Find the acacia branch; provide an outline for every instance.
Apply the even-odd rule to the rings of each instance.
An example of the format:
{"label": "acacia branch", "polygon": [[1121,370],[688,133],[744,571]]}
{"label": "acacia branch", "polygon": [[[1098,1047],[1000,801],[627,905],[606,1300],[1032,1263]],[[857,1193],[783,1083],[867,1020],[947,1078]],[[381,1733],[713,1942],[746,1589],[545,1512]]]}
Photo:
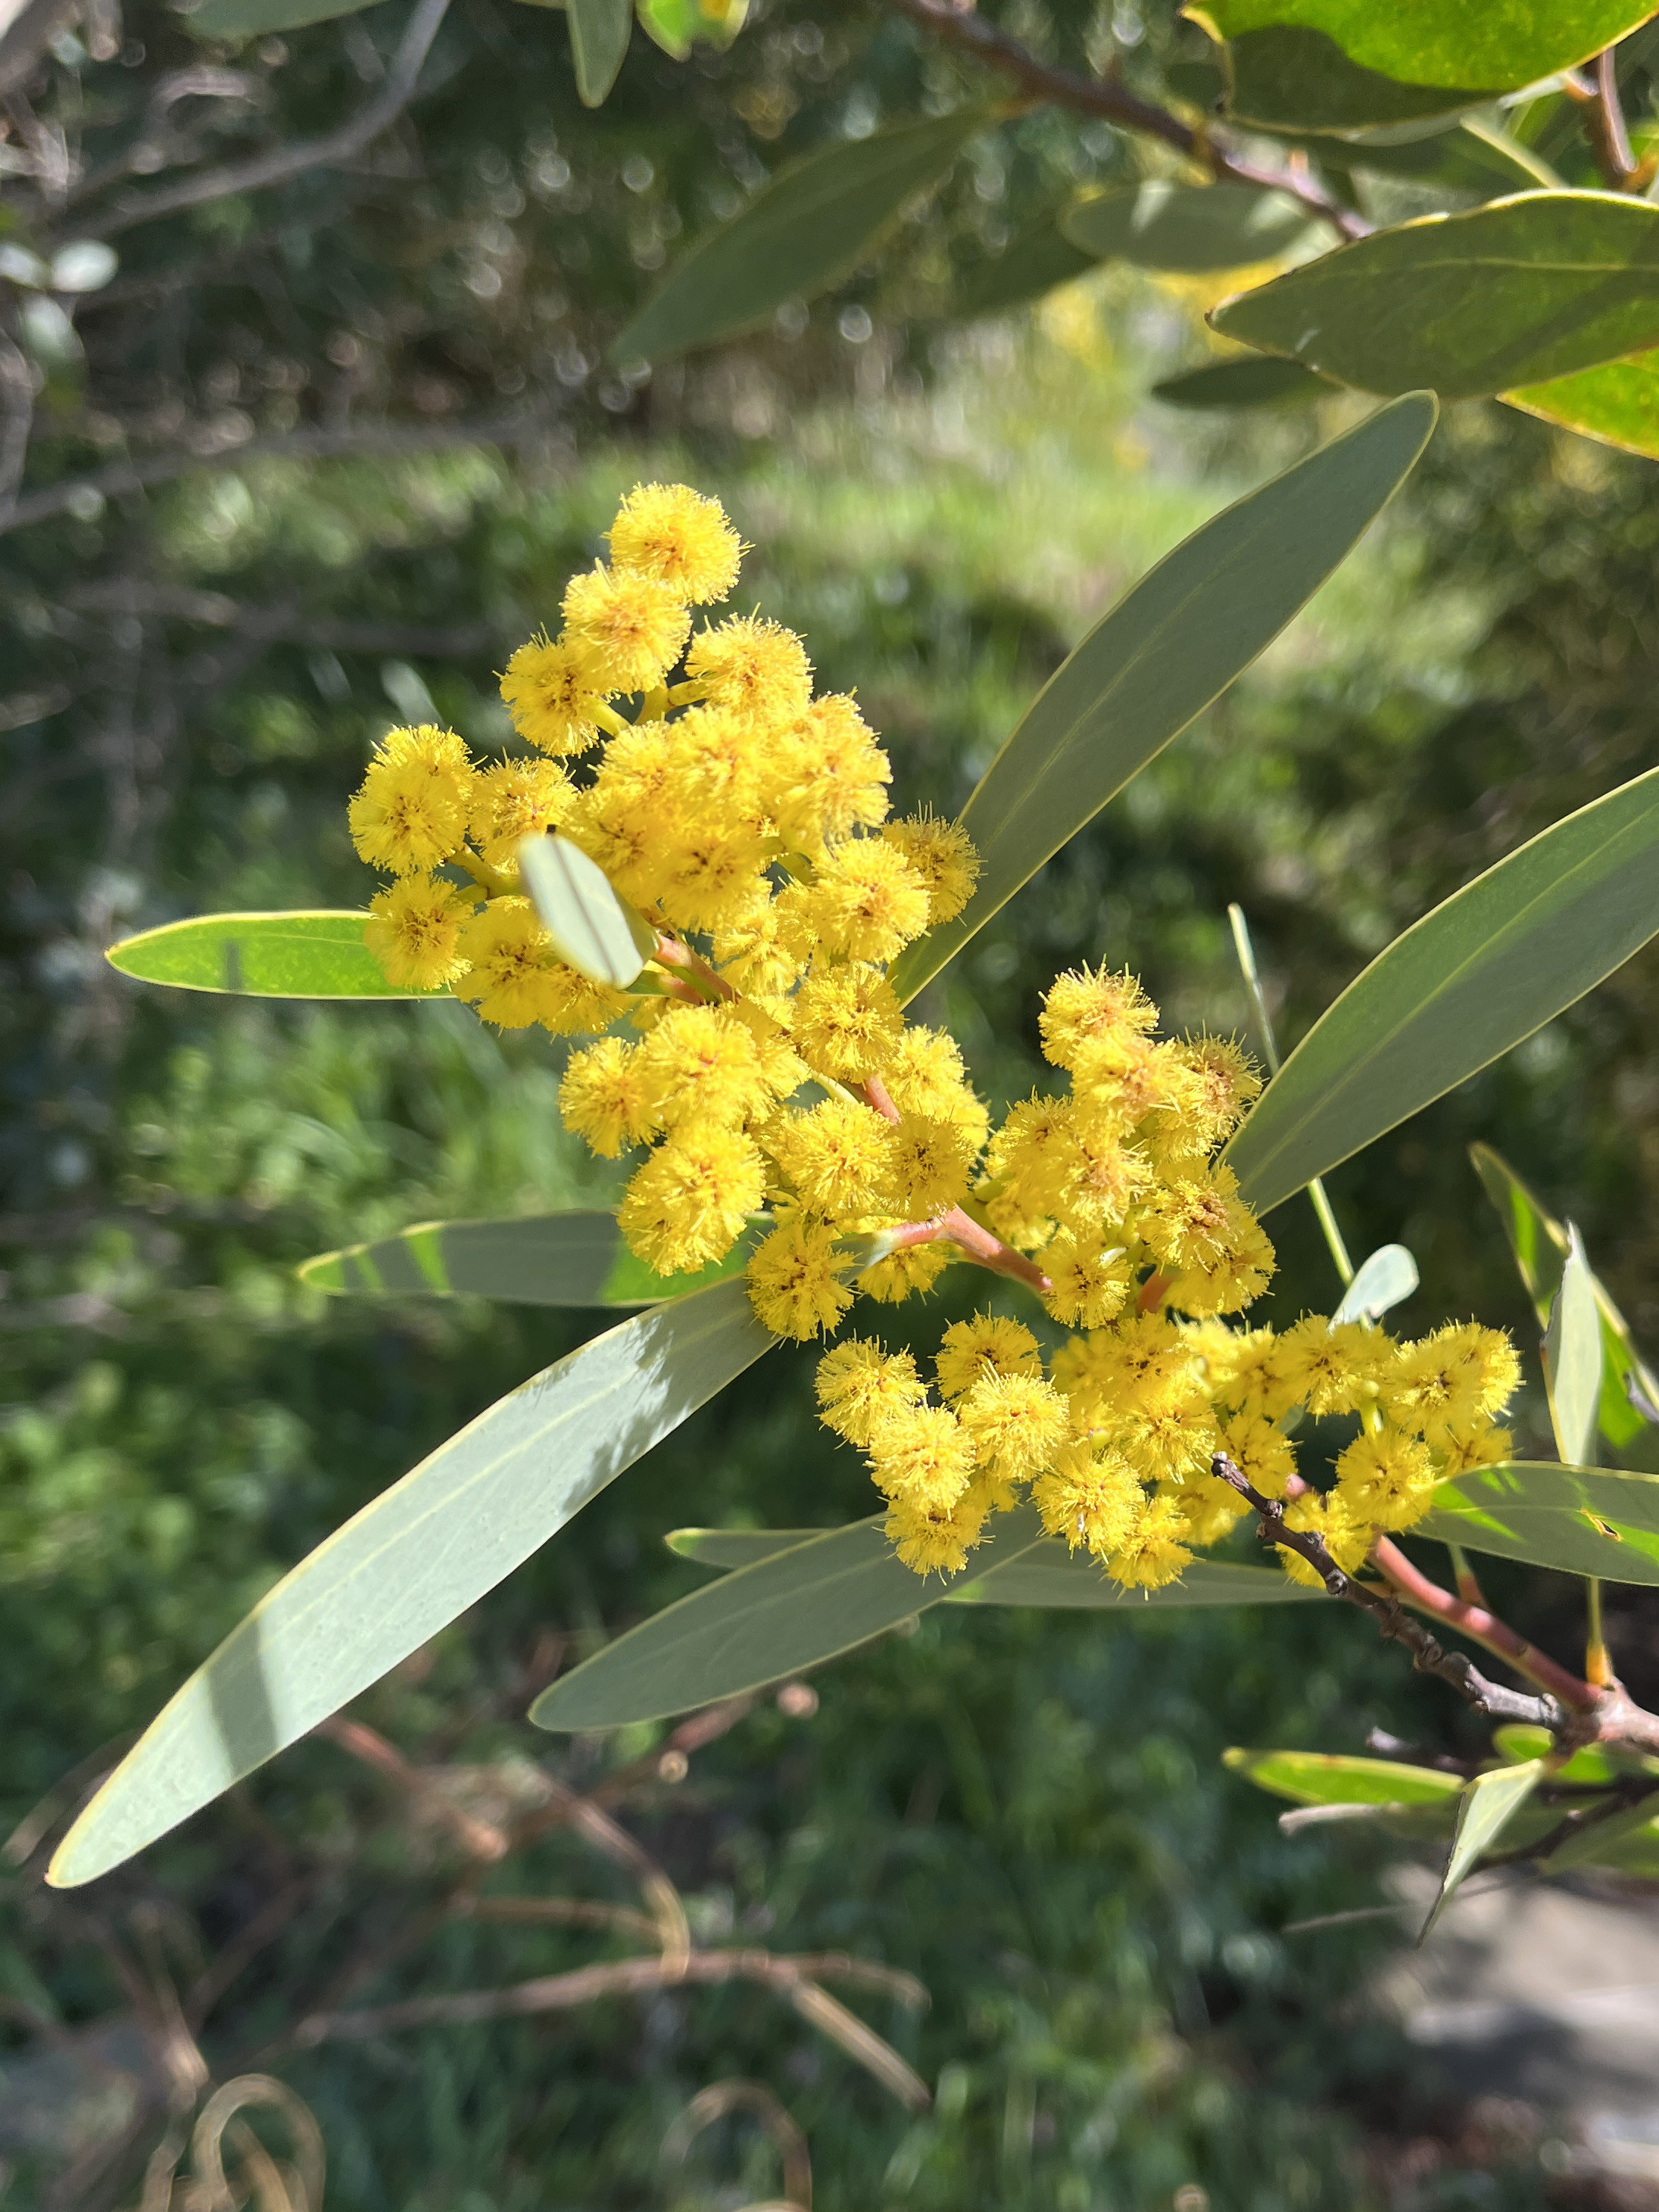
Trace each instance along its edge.
{"label": "acacia branch", "polygon": [[137,224],[236,194],[267,188],[316,167],[339,165],[352,160],[395,121],[410,100],[421,70],[447,10],[449,0],[418,0],[381,88],[355,117],[321,137],[272,151],[244,162],[228,164],[185,182],[118,202],[108,213],[75,230],[76,238],[106,239]]}
{"label": "acacia branch", "polygon": [[1595,1686],[1574,1675],[1534,1646],[1482,1605],[1466,1597],[1455,1597],[1423,1575],[1392,1541],[1383,1537],[1372,1547],[1371,1561],[1400,1599],[1475,1641],[1571,1711],[1591,1712],[1596,1708],[1599,1694]]}
{"label": "acacia branch", "polygon": [[1382,1596],[1341,1570],[1316,1532],[1291,1530],[1285,1524],[1283,1504],[1258,1492],[1226,1454],[1218,1452],[1212,1460],[1212,1474],[1231,1487],[1257,1511],[1261,1540],[1296,1553],[1320,1577],[1330,1595],[1370,1613],[1385,1639],[1399,1643],[1411,1652],[1414,1668],[1445,1680],[1476,1711],[1492,1717],[1542,1726],[1555,1734],[1564,1731],[1567,1721],[1561,1705],[1553,1696],[1528,1697],[1492,1683],[1478,1671],[1464,1653],[1447,1651],[1428,1630],[1406,1614],[1396,1595]]}
{"label": "acacia branch", "polygon": [[1303,169],[1267,170],[1249,162],[1203,130],[1188,125],[1170,112],[1142,100],[1110,79],[1088,77],[1044,62],[1011,35],[982,18],[968,0],[891,0],[911,20],[1000,74],[1033,99],[1104,119],[1123,129],[1155,138],[1221,177],[1259,189],[1282,191],[1301,201],[1314,215],[1332,225],[1345,240],[1364,236],[1370,228],[1361,217],[1340,207]]}

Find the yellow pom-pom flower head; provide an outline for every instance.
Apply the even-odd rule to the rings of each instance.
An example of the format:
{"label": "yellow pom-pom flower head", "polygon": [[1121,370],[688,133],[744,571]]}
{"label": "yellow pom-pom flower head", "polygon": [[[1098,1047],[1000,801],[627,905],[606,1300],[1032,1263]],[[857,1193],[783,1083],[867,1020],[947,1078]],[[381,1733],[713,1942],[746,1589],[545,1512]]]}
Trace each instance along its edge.
{"label": "yellow pom-pom flower head", "polygon": [[799,636],[778,624],[758,617],[736,617],[702,630],[691,641],[686,660],[687,678],[702,686],[708,698],[764,723],[786,721],[805,712],[811,696],[811,667]]}
{"label": "yellow pom-pom flower head", "polygon": [[475,773],[471,754],[462,738],[432,725],[392,730],[381,742],[348,810],[349,826],[358,854],[367,862],[397,875],[431,872],[453,857],[464,844],[472,803]]}
{"label": "yellow pom-pom flower head", "polygon": [[887,1418],[922,1403],[927,1394],[910,1352],[890,1353],[873,1341],[852,1337],[826,1352],[817,1370],[815,1388],[823,1421],[844,1440],[860,1448],[868,1444],[877,1427]]}
{"label": "yellow pom-pom flower head", "polygon": [[544,753],[561,757],[582,752],[600,735],[601,718],[615,727],[607,703],[607,684],[599,653],[583,640],[565,636],[552,641],[543,632],[514,650],[500,680],[501,695],[519,734]]}
{"label": "yellow pom-pom flower head", "polygon": [[569,638],[591,653],[599,680],[607,690],[640,694],[658,686],[682,654],[690,627],[684,599],[670,585],[638,573],[610,571],[602,565],[570,580],[564,595],[562,611]]}
{"label": "yellow pom-pom flower head", "polygon": [[456,982],[466,973],[467,962],[459,951],[460,932],[471,913],[473,900],[441,878],[408,874],[373,898],[363,940],[395,987],[432,991]]}
{"label": "yellow pom-pom flower head", "polygon": [[880,835],[898,850],[921,879],[927,893],[929,927],[954,918],[966,907],[979,872],[978,855],[967,833],[957,823],[942,821],[927,811],[887,823]]}
{"label": "yellow pom-pom flower head", "polygon": [[652,1085],[641,1062],[640,1048],[618,1039],[605,1039],[571,1056],[559,1089],[559,1105],[565,1126],[585,1139],[592,1151],[601,1158],[616,1158],[628,1146],[646,1142],[655,1126],[651,1106]]}
{"label": "yellow pom-pom flower head", "polygon": [[751,1256],[747,1271],[750,1299],[763,1324],[778,1334],[801,1340],[831,1330],[838,1324],[853,1301],[842,1277],[852,1259],[842,1251],[834,1228],[795,1213],[767,1237]]}
{"label": "yellow pom-pom flower head", "polygon": [[486,866],[499,872],[516,871],[517,848],[523,837],[544,835],[566,820],[574,798],[574,787],[562,769],[551,760],[507,761],[480,770],[475,780],[470,823],[471,839]]}
{"label": "yellow pom-pom flower head", "polygon": [[619,1226],[634,1252],[660,1275],[698,1268],[724,1256],[742,1236],[750,1215],[761,1208],[765,1191],[764,1164],[757,1147],[739,1132],[717,1124],[696,1123],[677,1128],[651,1155],[629,1182],[617,1215]]}
{"label": "yellow pom-pom flower head", "polygon": [[641,574],[672,588],[686,602],[701,605],[726,599],[736,582],[744,548],[719,501],[684,485],[639,484],[624,499],[609,534],[612,568],[620,573]]}

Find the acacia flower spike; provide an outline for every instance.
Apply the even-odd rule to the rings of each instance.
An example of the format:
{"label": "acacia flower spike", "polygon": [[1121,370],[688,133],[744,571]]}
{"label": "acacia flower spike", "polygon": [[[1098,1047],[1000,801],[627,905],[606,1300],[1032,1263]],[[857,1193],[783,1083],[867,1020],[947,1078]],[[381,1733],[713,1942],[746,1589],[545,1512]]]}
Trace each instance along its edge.
{"label": "acacia flower spike", "polygon": [[[448,989],[500,1029],[539,1027],[574,1040],[559,1092],[562,1119],[599,1156],[630,1163],[617,1225],[638,1259],[663,1276],[721,1262],[770,1211],[744,1267],[756,1313],[779,1337],[837,1337],[817,1373],[823,1419],[864,1455],[900,1559],[921,1574],[959,1571],[994,1516],[1030,1498],[1047,1528],[1127,1589],[1170,1583],[1249,1509],[1214,1463],[1218,1452],[1346,1574],[1382,1535],[1420,1519],[1440,1479],[1509,1453],[1498,1418],[1519,1372],[1507,1339],[1467,1323],[1406,1345],[1365,1324],[1253,1329],[1241,1319],[1273,1279],[1274,1249],[1218,1155],[1261,1081],[1230,1039],[1160,1036],[1158,1011],[1132,975],[1084,966],[1053,979],[1036,1025],[1055,1083],[991,1115],[945,1030],[908,1024],[887,973],[904,948],[968,902],[979,862],[963,828],[927,811],[891,818],[890,762],[852,696],[819,694],[804,641],[759,612],[719,618],[700,611],[732,593],[744,548],[717,502],[685,486],[651,484],[628,495],[610,532],[610,558],[570,580],[562,616],[510,657],[501,691],[530,757],[488,763],[437,726],[391,732],[349,809],[357,851],[387,879],[372,901],[367,942],[398,986]],[[583,854],[655,933],[647,974],[615,988],[566,964],[520,881],[520,841],[553,832]],[[926,1294],[954,1260],[1000,1276],[1072,1333],[1053,1352],[1008,1316],[981,1311],[945,1329],[933,1380],[870,1336],[837,1336],[858,1298],[889,1304]],[[1297,1407],[1354,1424],[1328,1496],[1304,1490],[1285,1419]],[[1286,1572],[1320,1580],[1306,1542],[1280,1548]]]}

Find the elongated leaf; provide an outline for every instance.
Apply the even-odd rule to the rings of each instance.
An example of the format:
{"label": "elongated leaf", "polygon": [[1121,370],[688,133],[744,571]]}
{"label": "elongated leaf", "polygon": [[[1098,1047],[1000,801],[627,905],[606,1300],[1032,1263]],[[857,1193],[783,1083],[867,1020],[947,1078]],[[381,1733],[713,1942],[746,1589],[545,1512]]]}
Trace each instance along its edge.
{"label": "elongated leaf", "polygon": [[1552,1873],[1579,1867],[1601,1865],[1641,1872],[1659,1861],[1659,1827],[1655,1820],[1659,1808],[1652,1796],[1589,1821],[1551,1853],[1546,1863]]}
{"label": "elongated leaf", "polygon": [[1264,355],[1208,364],[1164,380],[1151,387],[1152,396],[1167,404],[1194,410],[1274,407],[1304,404],[1328,395],[1334,388],[1328,380],[1295,362]]}
{"label": "elongated leaf", "polygon": [[1407,84],[1453,86],[1483,85],[1499,90],[1518,89],[1589,58],[1621,39],[1655,12],[1644,0],[1510,0],[1501,5],[1449,4],[1444,0],[1202,0],[1184,11],[1219,38],[1232,39],[1271,25],[1295,25],[1326,33],[1353,62]]}
{"label": "elongated leaf", "polygon": [[[1149,1592],[1127,1591],[1106,1577],[1098,1564],[1053,1539],[1042,1538],[1018,1558],[961,1578],[942,1593],[944,1602],[964,1605],[992,1604],[1090,1609],[1128,1607],[1134,1618],[1144,1606],[1186,1607],[1230,1604],[1317,1601],[1325,1593],[1297,1584],[1278,1570],[1206,1559],[1194,1559],[1178,1583]],[[672,1550],[703,1565],[726,1569],[743,1568],[809,1540],[820,1531],[684,1528],[671,1532],[665,1540]],[[879,1528],[881,1516],[860,1525]]]}
{"label": "elongated leaf", "polygon": [[592,982],[621,990],[633,983],[656,948],[657,933],[616,890],[598,865],[574,842],[556,834],[520,840],[517,854],[522,878],[558,956]]}
{"label": "elongated leaf", "polygon": [[580,100],[589,108],[600,106],[611,89],[628,51],[634,16],[632,0],[564,0],[575,76]]}
{"label": "elongated leaf", "polygon": [[1650,350],[1626,360],[1609,362],[1560,379],[1511,391],[1503,395],[1507,405],[1616,448],[1650,458],[1659,458],[1659,350]]}
{"label": "elongated leaf", "polygon": [[1057,208],[1013,237],[999,257],[973,271],[957,289],[951,304],[953,314],[969,319],[1006,312],[1074,279],[1097,265],[1098,258],[1068,241],[1059,228]]}
{"label": "elongated leaf", "polygon": [[322,1255],[301,1263],[296,1273],[309,1286],[333,1295],[475,1296],[510,1303],[563,1307],[653,1304],[739,1273],[746,1265],[751,1239],[744,1238],[724,1258],[693,1273],[658,1276],[629,1249],[611,1212],[596,1210],[573,1211],[509,1219],[441,1222],[416,1224],[396,1236]]}
{"label": "elongated leaf", "polygon": [[361,11],[374,0],[204,0],[204,4],[182,16],[184,27],[199,37],[213,39],[249,38],[296,29]]}
{"label": "elongated leaf", "polygon": [[1267,1792],[1302,1804],[1448,1805],[1462,1793],[1462,1783],[1459,1776],[1407,1763],[1353,1756],[1282,1750],[1259,1752],[1234,1747],[1223,1753],[1223,1764]]}
{"label": "elongated leaf", "polygon": [[[1618,1771],[1606,1751],[1597,1744],[1580,1747],[1567,1760],[1552,1771],[1551,1781],[1562,1785],[1604,1786],[1616,1779]],[[1508,1723],[1493,1731],[1493,1745],[1506,1763],[1519,1764],[1551,1755],[1555,1742],[1549,1730],[1526,1723]]]}
{"label": "elongated leaf", "polygon": [[1352,61],[1332,39],[1316,28],[1275,23],[1235,36],[1224,50],[1229,79],[1225,109],[1235,119],[1267,129],[1283,125],[1298,132],[1343,132],[1449,116],[1492,99],[1491,91],[1404,82]]}
{"label": "elongated leaf", "polygon": [[1509,1050],[1600,982],[1659,930],[1659,770],[1652,770],[1552,826],[1444,902],[1393,942],[1325,1012],[1266,1088],[1224,1154],[1253,1206],[1266,1212]]}
{"label": "elongated leaf", "polygon": [[[1470,1146],[1470,1158],[1504,1225],[1522,1280],[1533,1301],[1540,1328],[1547,1325],[1560,1280],[1568,1243],[1567,1232],[1498,1153],[1483,1144]],[[1646,1453],[1632,1451],[1638,1441],[1645,1446],[1651,1435],[1650,1424],[1634,1401],[1640,1396],[1650,1405],[1659,1401],[1659,1383],[1638,1352],[1623,1315],[1598,1279],[1591,1276],[1602,1331],[1602,1373],[1598,1418],[1605,1440],[1647,1468]]]}
{"label": "elongated leaf", "polygon": [[1360,1266],[1332,1318],[1333,1327],[1357,1320],[1375,1320],[1410,1296],[1417,1289],[1420,1277],[1413,1256],[1402,1244],[1388,1244],[1374,1251]]}
{"label": "elongated leaf", "polygon": [[1100,260],[1120,259],[1141,267],[1173,271],[1213,271],[1273,260],[1297,244],[1311,226],[1308,207],[1291,196],[1238,185],[1193,185],[1155,179],[1135,185],[1112,188],[1078,198],[1060,216],[1060,230],[1070,244]]}
{"label": "elongated leaf", "polygon": [[1577,1228],[1569,1224],[1569,1249],[1545,1340],[1544,1359],[1549,1407],[1558,1452],[1565,1465],[1593,1464],[1602,1371],[1602,1337],[1593,1279]]}
{"label": "elongated leaf", "polygon": [[1546,1770],[1541,1759],[1491,1771],[1471,1778],[1462,1792],[1450,1854],[1437,1895],[1419,1938],[1419,1942],[1427,1938],[1459,1887],[1483,1855],[1495,1848],[1507,1826],[1527,1802]]}
{"label": "elongated leaf", "polygon": [[[599,1652],[544,1692],[530,1711],[532,1723],[554,1731],[600,1730],[677,1714],[765,1684],[832,1658],[941,1601],[951,1584],[945,1577],[921,1577],[898,1562],[877,1517],[811,1535],[800,1543],[744,1566],[669,1607]],[[1040,1539],[1040,1524],[1032,1508],[998,1516],[975,1558],[989,1563],[1017,1554]]]}
{"label": "elongated leaf", "polygon": [[961,817],[981,853],[981,875],[966,909],[904,951],[890,974],[902,1000],[913,997],[1055,852],[1253,662],[1345,557],[1413,466],[1435,422],[1435,402],[1425,394],[1400,399],[1222,513],[1171,552],[1103,618],[1046,685],[980,781]]}
{"label": "elongated leaf", "polygon": [[1659,1587],[1659,1476],[1543,1462],[1518,1462],[1475,1470],[1437,1486],[1434,1510],[1412,1534],[1587,1577]]}
{"label": "elongated leaf", "polygon": [[448,994],[393,988],[363,941],[368,915],[348,910],[216,915],[175,922],[127,938],[109,947],[105,957],[119,971],[143,981],[215,993],[272,997],[332,999],[428,999]]}
{"label": "elongated leaf", "polygon": [[89,1881],[118,1865],[327,1717],[476,1602],[576,1514],[587,1501],[762,1354],[773,1340],[754,1316],[743,1282],[732,1280],[623,1322],[499,1401],[362,1510],[281,1581],[177,1693],[76,1822],[55,1856],[48,1879],[65,1887]]}
{"label": "elongated leaf", "polygon": [[684,255],[611,347],[614,360],[661,359],[727,339],[763,325],[787,301],[812,298],[836,285],[870,254],[908,202],[944,176],[968,140],[987,125],[984,111],[969,110],[831,146],[783,170],[731,223],[702,240]]}
{"label": "elongated leaf", "polygon": [[1209,319],[1221,334],[1302,364],[1361,390],[1386,393],[1430,386],[1443,398],[1487,396],[1554,379],[1659,344],[1659,208],[1623,195],[1582,191],[1522,192],[1456,215],[1433,215],[1372,234],[1220,304]]}

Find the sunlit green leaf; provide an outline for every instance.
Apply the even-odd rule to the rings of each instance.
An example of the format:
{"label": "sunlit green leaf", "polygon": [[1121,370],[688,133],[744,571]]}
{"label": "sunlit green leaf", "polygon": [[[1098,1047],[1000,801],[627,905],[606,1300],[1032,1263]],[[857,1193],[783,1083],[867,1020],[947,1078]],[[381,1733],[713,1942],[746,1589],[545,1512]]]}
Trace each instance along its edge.
{"label": "sunlit green leaf", "polygon": [[725,1257],[695,1273],[658,1276],[629,1250],[610,1211],[572,1210],[507,1219],[417,1224],[396,1236],[319,1255],[302,1263],[297,1272],[308,1286],[334,1295],[472,1296],[507,1302],[551,1306],[640,1305],[676,1297],[743,1271],[752,1240],[745,1237]]}
{"label": "sunlit green leaf", "polygon": [[1304,404],[1328,395],[1334,389],[1328,380],[1293,362],[1266,355],[1211,363],[1161,380],[1151,387],[1151,396],[1168,404],[1194,410],[1272,407]]}
{"label": "sunlit green leaf", "polygon": [[[1532,1301],[1540,1328],[1547,1326],[1560,1279],[1568,1243],[1567,1232],[1504,1158],[1486,1145],[1471,1146],[1470,1157],[1502,1223],[1523,1284]],[[1631,1448],[1651,1434],[1649,1422],[1632,1401],[1632,1388],[1650,1405],[1659,1403],[1659,1384],[1636,1347],[1624,1316],[1599,1279],[1592,1277],[1601,1324],[1603,1358],[1598,1419],[1606,1441],[1646,1467],[1646,1457]]]}
{"label": "sunlit green leaf", "polygon": [[677,60],[687,59],[695,43],[707,43],[720,48],[731,45],[747,18],[749,0],[638,0],[638,18],[650,37]]}
{"label": "sunlit green leaf", "polygon": [[1407,84],[1517,89],[1582,62],[1618,41],[1655,12],[1644,0],[1504,0],[1504,5],[1449,3],[1445,0],[1200,0],[1184,11],[1219,39],[1232,39],[1275,25],[1297,26],[1326,33],[1353,62]]}
{"label": "sunlit green leaf", "polygon": [[768,322],[779,307],[794,299],[810,299],[834,286],[866,259],[909,201],[938,181],[988,118],[982,110],[972,109],[832,145],[782,170],[732,222],[702,240],[679,260],[611,349],[614,360],[660,360],[741,334]]}
{"label": "sunlit green leaf", "polygon": [[1299,362],[1360,390],[1387,393],[1428,386],[1446,398],[1492,395],[1559,377],[1659,344],[1659,207],[1620,193],[1564,191],[1522,192],[1456,215],[1433,215],[1374,233],[1222,303],[1209,319],[1222,335]]}
{"label": "sunlit green leaf", "polygon": [[1457,1798],[1463,1785],[1460,1776],[1419,1765],[1378,1759],[1286,1750],[1255,1752],[1236,1747],[1223,1753],[1224,1764],[1266,1791],[1300,1804],[1441,1805]]}
{"label": "sunlit green leaf", "polygon": [[1328,1010],[1267,1085],[1225,1152],[1251,1205],[1264,1212],[1507,1051],[1600,982],[1659,929],[1659,770],[1652,770],[1550,827],[1443,902],[1389,946]]}
{"label": "sunlit green leaf", "polygon": [[1437,1923],[1456,1890],[1483,1855],[1493,1849],[1544,1775],[1543,1760],[1531,1760],[1517,1765],[1509,1765],[1476,1776],[1467,1784],[1462,1796],[1450,1854],[1437,1898],[1418,1940],[1424,1941]]}
{"label": "sunlit green leaf", "polygon": [[1518,1462],[1472,1471],[1437,1486],[1434,1511],[1414,1527],[1412,1534],[1583,1577],[1659,1587],[1659,1477],[1644,1474],[1541,1462]]}
{"label": "sunlit green leaf", "polygon": [[1141,267],[1173,271],[1208,271],[1237,268],[1278,258],[1297,243],[1310,227],[1310,210],[1292,196],[1238,185],[1186,185],[1155,179],[1135,185],[1110,188],[1079,198],[1060,216],[1061,233],[1074,246],[1099,260],[1120,259]]}
{"label": "sunlit green leaf", "polygon": [[[744,1565],[672,1606],[592,1656],[541,1694],[529,1714],[535,1724],[557,1732],[596,1731],[673,1715],[764,1685],[835,1657],[941,1601],[951,1585],[945,1577],[919,1577],[897,1560],[877,1517],[823,1533]],[[1028,1506],[996,1518],[975,1558],[978,1572],[1040,1540],[1041,1528],[1035,1510]]]}
{"label": "sunlit green leaf", "polygon": [[118,1865],[333,1713],[471,1606],[574,1516],[594,1495],[759,1357],[774,1340],[755,1317],[743,1281],[720,1284],[623,1322],[528,1381],[485,1412],[368,1505],[284,1577],[180,1689],[76,1820],[53,1860],[49,1879],[61,1887],[86,1882]]}
{"label": "sunlit green leaf", "polygon": [[213,39],[242,39],[285,32],[358,12],[375,0],[204,0],[203,5],[180,16],[185,27],[199,37]]}
{"label": "sunlit green leaf", "polygon": [[1419,1275],[1413,1255],[1401,1244],[1388,1244],[1374,1251],[1358,1267],[1332,1319],[1333,1327],[1357,1320],[1375,1320],[1409,1297],[1418,1288]]}
{"label": "sunlit green leaf", "polygon": [[130,937],[109,947],[105,957],[118,971],[147,982],[216,993],[290,998],[363,999],[428,999],[448,994],[394,988],[363,942],[368,914],[342,910],[216,915],[179,921]]}
{"label": "sunlit green leaf", "polygon": [[1544,1359],[1549,1407],[1558,1453],[1565,1465],[1593,1464],[1602,1367],[1602,1338],[1593,1279],[1577,1228],[1569,1224],[1569,1249],[1545,1340]]}
{"label": "sunlit green leaf", "polygon": [[[1547,1729],[1523,1723],[1507,1723],[1493,1731],[1493,1744],[1507,1764],[1517,1764],[1549,1756],[1555,1748],[1554,1739]],[[1567,1760],[1552,1771],[1551,1780],[1558,1784],[1601,1786],[1615,1780],[1617,1771],[1605,1750],[1597,1744],[1580,1747]]]}
{"label": "sunlit green leaf", "polygon": [[1563,378],[1510,391],[1502,395],[1507,404],[1517,410],[1613,447],[1649,458],[1659,458],[1659,350],[1650,350],[1626,360],[1609,362]]}
{"label": "sunlit green leaf", "polygon": [[1407,83],[1354,63],[1334,40],[1319,30],[1291,24],[1275,23],[1235,36],[1223,50],[1228,75],[1226,112],[1237,120],[1265,128],[1284,125],[1300,132],[1343,132],[1378,125],[1399,125],[1454,114],[1493,98],[1491,91]]}
{"label": "sunlit green leaf", "polygon": [[620,991],[633,983],[656,948],[657,933],[615,890],[601,869],[575,843],[557,835],[524,838],[518,847],[521,878],[558,956],[590,981]]}
{"label": "sunlit green leaf", "polygon": [[1255,659],[1344,558],[1413,466],[1436,419],[1432,398],[1417,394],[1395,402],[1214,518],[1167,556],[1107,614],[1050,679],[981,780],[961,817],[981,857],[978,886],[964,911],[904,951],[890,975],[902,1001],[915,993],[1087,822]]}

